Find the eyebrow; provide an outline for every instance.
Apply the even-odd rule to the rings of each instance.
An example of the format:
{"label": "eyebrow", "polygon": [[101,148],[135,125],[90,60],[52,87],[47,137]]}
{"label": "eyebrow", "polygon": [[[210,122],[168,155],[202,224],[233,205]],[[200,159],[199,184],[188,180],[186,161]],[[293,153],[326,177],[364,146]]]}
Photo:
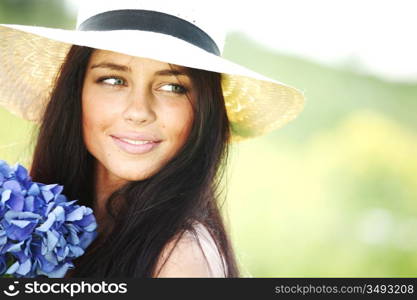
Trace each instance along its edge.
{"label": "eyebrow", "polygon": [[[91,66],[91,69],[98,68],[104,68],[117,71],[130,72],[131,72],[131,68],[127,66],[108,62],[102,62],[104,63],[99,63]],[[155,72],[155,75],[162,76],[187,76],[189,75],[179,69],[163,69],[165,70],[160,70]]]}
{"label": "eyebrow", "polygon": [[91,69],[98,68],[104,68],[119,71],[131,72],[131,70],[128,66],[116,64],[114,63],[102,62],[104,63],[99,63],[91,66]]}

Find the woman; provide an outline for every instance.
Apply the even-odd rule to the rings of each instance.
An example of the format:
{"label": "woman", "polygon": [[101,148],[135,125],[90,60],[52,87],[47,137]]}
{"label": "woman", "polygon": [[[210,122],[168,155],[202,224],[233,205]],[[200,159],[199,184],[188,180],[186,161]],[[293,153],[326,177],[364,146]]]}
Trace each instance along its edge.
{"label": "woman", "polygon": [[[0,35],[5,46],[15,52],[0,57],[0,65],[7,71],[6,64],[15,59],[13,74],[19,74],[15,65],[27,63],[29,55],[22,60],[16,54],[18,35],[26,40],[25,47],[39,43],[36,62],[42,76],[32,76],[31,87],[44,86],[35,93],[45,96],[45,111],[40,100],[24,96],[25,102],[16,108],[16,103],[22,99],[14,94],[20,91],[15,87],[25,79],[0,82],[9,90],[0,99],[8,99],[6,106],[29,118],[37,114],[42,116],[31,169],[32,180],[46,183],[58,183],[64,185],[64,192],[69,198],[78,199],[80,204],[93,207],[98,221],[99,236],[77,261],[66,277],[239,277],[239,272],[232,246],[221,216],[218,201],[220,180],[227,157],[228,144],[231,138],[246,138],[258,135],[280,126],[292,119],[302,108],[302,95],[296,90],[226,61],[220,57],[221,41],[207,25],[193,9],[184,14],[185,6],[165,9],[167,2],[159,1],[138,4],[115,8],[114,3],[101,2],[100,6],[87,9],[76,31],[63,31],[8,25],[0,26]],[[56,81],[52,82],[53,74],[59,69]],[[56,58],[65,55],[63,64]]]}

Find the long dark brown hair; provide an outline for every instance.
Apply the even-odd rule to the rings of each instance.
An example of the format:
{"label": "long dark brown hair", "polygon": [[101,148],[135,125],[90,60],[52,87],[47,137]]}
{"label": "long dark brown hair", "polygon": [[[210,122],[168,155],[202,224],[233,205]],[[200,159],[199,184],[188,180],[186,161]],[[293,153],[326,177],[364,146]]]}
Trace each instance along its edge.
{"label": "long dark brown hair", "polygon": [[[234,252],[221,215],[219,200],[222,194],[220,184],[228,154],[230,131],[221,85],[221,74],[197,69],[186,68],[197,93],[197,100],[194,109],[194,122],[188,138],[182,149],[158,173],[144,180],[131,182],[112,193],[106,202],[106,209],[110,217],[112,226],[97,238],[87,249],[84,255],[75,260],[75,268],[71,273],[71,277],[155,277],[157,273],[156,266],[162,250],[174,237],[179,236],[187,230],[195,234],[192,224],[197,221],[205,225],[214,239],[227,265],[227,277],[238,277],[239,273]],[[95,159],[87,150],[83,140],[81,98],[83,83],[89,59],[94,49],[75,45],[70,48],[58,76],[39,129],[30,175],[34,181],[45,183],[57,183],[64,186],[64,194],[70,199],[78,199],[78,204],[94,207],[95,194],[94,185],[95,167]]]}

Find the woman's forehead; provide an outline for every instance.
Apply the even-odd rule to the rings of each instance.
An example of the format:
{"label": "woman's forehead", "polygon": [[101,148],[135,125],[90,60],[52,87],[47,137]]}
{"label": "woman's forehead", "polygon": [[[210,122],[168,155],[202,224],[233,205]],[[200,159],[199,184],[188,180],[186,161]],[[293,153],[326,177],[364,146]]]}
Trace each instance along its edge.
{"label": "woman's forehead", "polygon": [[148,66],[158,68],[171,68],[185,71],[187,68],[183,66],[168,63],[148,58],[140,57],[133,56],[117,52],[107,50],[97,49],[93,51],[93,52],[89,62],[90,66],[95,64],[102,63],[112,63],[125,66],[132,68],[142,65],[146,64]]}

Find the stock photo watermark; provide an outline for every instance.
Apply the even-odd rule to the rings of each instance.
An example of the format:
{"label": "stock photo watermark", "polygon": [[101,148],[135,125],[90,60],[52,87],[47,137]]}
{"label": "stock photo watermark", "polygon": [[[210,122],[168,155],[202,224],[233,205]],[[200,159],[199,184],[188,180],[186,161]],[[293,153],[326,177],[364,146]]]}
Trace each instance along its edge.
{"label": "stock photo watermark", "polygon": [[127,283],[108,283],[104,281],[93,283],[83,281],[79,282],[60,282],[62,283],[54,282],[55,283],[32,281],[34,282],[20,282],[16,279],[3,290],[3,294],[10,297],[14,297],[18,295],[26,294],[55,294],[68,295],[73,297],[79,294],[126,294],[128,290],[127,287]]}

